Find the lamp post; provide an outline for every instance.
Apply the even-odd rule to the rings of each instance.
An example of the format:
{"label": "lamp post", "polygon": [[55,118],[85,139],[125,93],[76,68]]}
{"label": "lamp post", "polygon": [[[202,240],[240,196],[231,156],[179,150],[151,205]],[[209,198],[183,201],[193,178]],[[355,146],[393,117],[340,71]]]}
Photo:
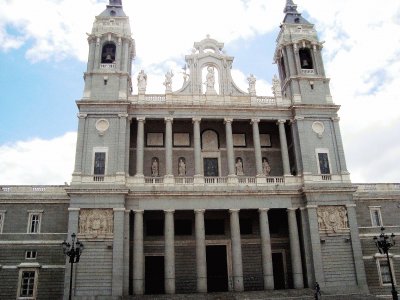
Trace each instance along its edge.
{"label": "lamp post", "polygon": [[395,235],[392,233],[389,237],[388,235],[384,233],[385,228],[381,226],[381,233],[379,236],[375,236],[374,239],[376,245],[378,249],[380,254],[385,254],[386,256],[389,269],[390,276],[392,289],[391,291],[393,300],[398,300],[398,294],[395,288],[393,276],[389,257],[389,250],[393,245],[394,247],[395,243],[394,239]]}
{"label": "lamp post", "polygon": [[62,243],[63,251],[65,255],[69,256],[69,260],[71,267],[70,276],[69,297],[68,299],[71,300],[72,292],[72,287],[73,269],[73,265],[74,263],[78,263],[82,252],[84,248],[83,244],[76,238],[76,234],[72,232],[71,239],[71,244],[65,241]]}

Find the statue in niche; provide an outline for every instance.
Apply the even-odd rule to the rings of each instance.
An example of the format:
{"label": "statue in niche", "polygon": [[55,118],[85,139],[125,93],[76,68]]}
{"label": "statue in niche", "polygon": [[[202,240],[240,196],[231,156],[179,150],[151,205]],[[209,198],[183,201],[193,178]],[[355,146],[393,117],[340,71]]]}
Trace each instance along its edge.
{"label": "statue in niche", "polygon": [[182,156],[180,159],[179,157],[178,168],[178,175],[181,176],[186,176],[186,165],[185,160]]}
{"label": "statue in niche", "polygon": [[151,169],[151,174],[154,178],[155,177],[159,176],[159,167],[158,160],[157,158],[153,158],[152,160]]}
{"label": "statue in niche", "polygon": [[256,86],[256,79],[254,75],[253,74],[249,74],[251,75],[247,78],[249,84],[248,93],[249,91],[250,95],[255,95],[256,93],[255,84]]}
{"label": "statue in niche", "polygon": [[165,75],[165,79],[164,83],[163,83],[166,88],[166,92],[172,92],[172,78],[174,75],[172,71],[168,71]]}
{"label": "statue in niche", "polygon": [[137,79],[138,83],[138,88],[139,92],[144,92],[146,91],[147,83],[147,76],[144,71],[145,70],[141,70],[138,75]]}
{"label": "statue in niche", "polygon": [[263,157],[262,160],[262,165],[263,173],[265,176],[269,176],[270,174],[271,168],[269,164],[268,159],[265,157]]}
{"label": "statue in niche", "polygon": [[243,163],[241,158],[239,156],[236,160],[235,166],[236,170],[236,175],[244,175],[243,170]]}
{"label": "statue in niche", "polygon": [[215,87],[214,89],[215,83],[215,77],[214,68],[210,66],[208,67],[207,68],[207,72],[208,72],[206,76],[206,83],[205,81],[206,87],[206,94],[216,94]]}

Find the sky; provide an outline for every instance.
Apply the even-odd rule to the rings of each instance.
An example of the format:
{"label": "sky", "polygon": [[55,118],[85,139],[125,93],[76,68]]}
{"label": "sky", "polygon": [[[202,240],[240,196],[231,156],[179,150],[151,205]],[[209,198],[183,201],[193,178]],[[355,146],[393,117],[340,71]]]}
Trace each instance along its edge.
{"label": "sky", "polygon": [[[103,11],[109,0],[0,0],[0,185],[27,184],[63,184],[70,181],[74,163],[77,123],[77,108],[75,102],[83,96],[83,78],[88,54],[87,33],[91,32],[94,17]],[[340,105],[340,124],[348,168],[354,183],[400,182],[400,33],[400,0],[375,1],[355,0],[295,0],[299,12],[316,27],[320,40],[324,42],[323,57],[334,103]],[[175,73],[173,90],[179,90],[184,56],[190,53],[194,43],[205,38],[207,34],[225,44],[225,53],[235,57],[232,72],[235,81],[243,90],[247,90],[246,77],[252,73],[257,77],[257,95],[272,95],[271,82],[278,69],[273,62],[275,42],[283,16],[284,0],[145,0],[123,0],[124,11],[129,16],[137,54],[133,66],[133,79],[142,68],[148,75],[147,93],[164,93],[164,74],[171,69]]]}

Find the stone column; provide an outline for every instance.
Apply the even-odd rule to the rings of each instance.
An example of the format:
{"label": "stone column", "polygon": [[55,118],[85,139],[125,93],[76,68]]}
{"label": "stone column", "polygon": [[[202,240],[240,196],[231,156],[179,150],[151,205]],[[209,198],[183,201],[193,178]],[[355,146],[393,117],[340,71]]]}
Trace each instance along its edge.
{"label": "stone column", "polygon": [[129,288],[130,284],[129,279],[129,275],[130,269],[131,267],[129,263],[130,261],[129,256],[130,258],[130,250],[129,252],[130,246],[130,210],[125,210],[124,215],[124,247],[124,253],[123,272],[123,296],[128,296],[129,294]]}
{"label": "stone column", "polygon": [[83,162],[84,140],[87,114],[85,114],[79,113],[78,116],[79,120],[78,127],[78,135],[76,148],[75,167],[73,175],[73,181],[77,181],[79,182],[81,181],[82,169]]}
{"label": "stone column", "polygon": [[136,177],[144,177],[143,169],[144,151],[144,130],[145,118],[143,117],[138,117],[137,119],[138,125],[137,130],[137,134],[136,155]]}
{"label": "stone column", "polygon": [[124,72],[128,72],[128,68],[129,54],[129,45],[130,41],[125,39],[123,41],[124,48],[123,46],[124,53],[123,56],[124,60],[123,61],[123,66],[122,71]]}
{"label": "stone column", "polygon": [[117,174],[117,182],[121,183],[125,183],[125,165],[126,159],[128,155],[126,152],[126,138],[127,122],[128,114],[120,114],[118,115],[119,119],[119,129],[118,150],[118,160],[116,176]]}
{"label": "stone column", "polygon": [[230,228],[231,232],[232,252],[232,257],[233,279],[233,285],[234,291],[239,291],[239,292],[244,290],[243,277],[242,255],[241,244],[240,230],[239,217],[239,209],[230,209]]}
{"label": "stone column", "polygon": [[165,130],[165,164],[166,168],[165,179],[169,178],[167,179],[173,178],[173,174],[172,165],[173,164],[172,160],[173,156],[172,149],[172,138],[173,140],[172,133],[172,128],[173,118],[169,117],[168,116],[165,120],[166,127]]}
{"label": "stone column", "polygon": [[264,281],[264,289],[269,290],[273,290],[274,288],[273,266],[272,262],[272,258],[271,241],[269,227],[268,212],[269,208],[259,208],[259,214],[260,230],[261,236],[262,258],[263,275]]}
{"label": "stone column", "polygon": [[303,277],[302,266],[299,237],[296,216],[296,208],[287,208],[288,215],[289,235],[290,243],[290,247],[292,267],[293,276],[294,288],[299,289],[304,288]]}
{"label": "stone column", "polygon": [[233,119],[227,118],[224,119],[224,120],[226,132],[226,148],[227,152],[228,170],[228,176],[230,177],[234,177],[236,176],[235,171],[234,150],[233,145],[232,124]]}
{"label": "stone column", "polygon": [[144,292],[144,257],[143,234],[143,218],[144,210],[134,210],[134,233],[133,244],[133,293],[136,295],[142,295]]}
{"label": "stone column", "polygon": [[320,68],[317,55],[318,49],[317,50],[317,46],[318,45],[314,44],[312,46],[313,49],[312,54],[314,65],[314,70],[315,68],[316,75],[320,75]]}
{"label": "stone column", "polygon": [[352,248],[356,274],[357,283],[362,291],[367,292],[368,288],[365,270],[362,252],[361,244],[357,222],[356,211],[356,204],[347,204],[346,207],[348,220],[350,231]]}
{"label": "stone column", "polygon": [[174,237],[174,210],[164,210],[165,216],[164,234],[165,240],[165,254],[164,252],[165,258],[165,290],[166,294],[175,294],[175,260]]}
{"label": "stone column", "polygon": [[200,128],[200,124],[201,118],[193,118],[193,126],[194,146],[195,170],[194,175],[197,176],[202,176],[201,169],[201,143]]}
{"label": "stone column", "polygon": [[95,38],[91,37],[89,37],[89,55],[87,67],[87,71],[88,73],[93,71],[94,65],[95,55],[96,47],[96,43]]}
{"label": "stone column", "polygon": [[287,143],[285,129],[284,123],[285,125],[286,120],[278,120],[279,132],[280,139],[281,151],[283,165],[284,175],[290,175],[290,168]]}
{"label": "stone column", "polygon": [[94,62],[94,66],[93,70],[98,69],[100,68],[101,56],[102,47],[101,46],[101,39],[98,37],[97,36],[96,43],[95,55]]}
{"label": "stone column", "polygon": [[260,119],[252,119],[251,121],[253,132],[253,139],[255,155],[256,169],[257,176],[263,176],[262,160],[261,147],[259,129],[258,123],[260,122]]}
{"label": "stone column", "polygon": [[195,227],[196,249],[196,259],[197,281],[197,292],[202,293],[207,293],[207,273],[206,256],[205,233],[204,219],[204,215],[205,209],[197,209],[193,212],[195,212]]}
{"label": "stone column", "polygon": [[125,208],[113,208],[114,217],[113,238],[113,256],[112,279],[112,296],[116,296],[121,297],[123,294],[123,280],[124,250],[124,226]]}
{"label": "stone column", "polygon": [[122,46],[123,48],[122,42],[122,38],[120,37],[118,37],[118,41],[116,49],[116,55],[115,60],[116,66],[116,70],[121,71],[123,71],[121,67],[121,62],[123,65],[124,61],[124,58],[121,56],[122,52]]}

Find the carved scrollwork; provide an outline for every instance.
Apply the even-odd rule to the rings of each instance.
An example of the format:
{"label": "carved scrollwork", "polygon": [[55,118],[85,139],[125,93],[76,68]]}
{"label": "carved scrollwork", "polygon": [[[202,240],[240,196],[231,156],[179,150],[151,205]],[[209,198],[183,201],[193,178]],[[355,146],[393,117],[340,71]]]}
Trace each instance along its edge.
{"label": "carved scrollwork", "polygon": [[94,237],[109,235],[113,234],[113,209],[81,209],[79,219],[79,233],[84,235],[88,235]]}
{"label": "carved scrollwork", "polygon": [[318,217],[318,223],[320,231],[325,231],[329,233],[336,233],[340,231],[346,230],[349,228],[347,212],[345,206],[319,206],[317,211]]}

